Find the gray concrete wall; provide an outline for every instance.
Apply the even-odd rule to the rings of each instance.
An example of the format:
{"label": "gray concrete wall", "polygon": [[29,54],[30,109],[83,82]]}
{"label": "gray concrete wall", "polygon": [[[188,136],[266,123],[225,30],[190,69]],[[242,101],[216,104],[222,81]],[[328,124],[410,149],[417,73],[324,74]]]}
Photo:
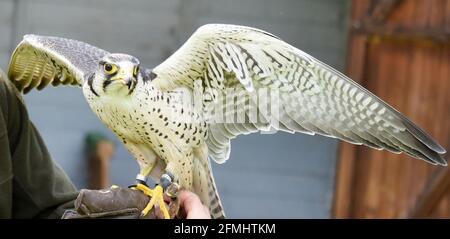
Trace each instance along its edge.
{"label": "gray concrete wall", "polygon": [[[123,52],[137,56],[145,66],[154,67],[177,49],[198,26],[207,23],[228,23],[246,25],[260,28],[275,34],[291,44],[340,69],[344,67],[347,29],[346,24],[349,2],[345,0],[173,0],[162,1],[154,0],[134,0],[130,1],[110,0],[57,0],[0,0],[0,67],[6,71],[7,63],[11,52],[24,34],[29,33],[52,35],[82,40],[112,52]],[[225,165],[213,165],[217,183],[228,216],[234,218],[245,218],[262,217],[329,218],[333,192],[337,142],[323,137],[294,134],[279,133],[274,135],[257,134],[239,137],[233,141],[231,158]],[[83,154],[84,136],[88,131],[100,131],[114,139],[119,149],[111,164],[112,182],[122,186],[131,184],[139,167],[115,137],[97,118],[90,110],[79,89],[69,87],[49,88],[42,92],[32,92],[25,97],[30,114],[47,143],[48,147],[54,158],[67,172],[80,189],[86,185],[86,165]]]}

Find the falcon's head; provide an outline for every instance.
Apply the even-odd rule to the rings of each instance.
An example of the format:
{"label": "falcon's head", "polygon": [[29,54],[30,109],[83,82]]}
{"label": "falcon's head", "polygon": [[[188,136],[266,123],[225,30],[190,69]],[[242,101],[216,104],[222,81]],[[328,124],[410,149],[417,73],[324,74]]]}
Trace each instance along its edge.
{"label": "falcon's head", "polygon": [[137,84],[138,80],[142,77],[139,68],[140,63],[138,59],[130,55],[114,53],[115,54],[109,54],[105,56],[99,61],[99,65],[97,70],[95,74],[94,84],[99,91],[105,94],[112,95],[119,95],[126,96],[132,94]]}

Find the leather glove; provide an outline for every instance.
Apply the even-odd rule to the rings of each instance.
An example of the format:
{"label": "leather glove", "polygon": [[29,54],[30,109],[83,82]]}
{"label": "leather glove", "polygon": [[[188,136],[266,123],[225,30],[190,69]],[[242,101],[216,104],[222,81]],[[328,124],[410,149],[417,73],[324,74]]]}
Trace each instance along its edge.
{"label": "leather glove", "polygon": [[[160,219],[164,218],[159,208],[153,208],[145,217],[141,215],[141,211],[145,208],[151,198],[138,190],[114,186],[109,189],[95,190],[82,189],[74,203],[75,208],[71,210],[66,210],[61,219],[91,219],[98,218],[137,219]],[[177,217],[179,206],[177,199],[172,199],[170,203],[166,205],[169,211],[171,218]]]}

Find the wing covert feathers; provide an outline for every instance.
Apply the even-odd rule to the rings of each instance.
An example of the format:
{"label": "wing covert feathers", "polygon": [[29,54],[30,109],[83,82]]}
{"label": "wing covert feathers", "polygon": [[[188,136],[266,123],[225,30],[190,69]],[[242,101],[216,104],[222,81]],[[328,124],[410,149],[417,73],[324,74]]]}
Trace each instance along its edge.
{"label": "wing covert feathers", "polygon": [[[223,163],[228,159],[230,152],[230,140],[238,135],[274,129],[294,133],[319,134],[343,140],[354,144],[365,145],[379,150],[385,149],[395,153],[403,152],[413,157],[435,164],[446,165],[446,161],[441,157],[445,150],[423,130],[396,110],[367,90],[341,73],[304,52],[288,44],[272,34],[253,28],[232,25],[212,24],[200,27],[180,49],[153,70],[158,77],[154,79],[153,84],[164,92],[180,87],[187,87],[206,97],[203,102],[204,107],[221,105],[220,111],[232,115],[231,119],[237,119],[239,113],[246,120],[239,122],[211,122],[207,141],[211,156],[216,162]],[[229,89],[239,90],[245,93],[237,96],[229,96]],[[245,110],[247,106],[257,110],[256,118]],[[266,110],[274,107],[278,108],[275,114]],[[259,94],[263,90],[267,90],[268,94]]]}
{"label": "wing covert feathers", "polygon": [[8,75],[10,79],[17,87],[21,91],[26,93],[35,88],[41,90],[51,83],[54,86],[61,85],[81,85],[86,75],[93,72],[97,66],[98,60],[108,53],[105,51],[80,41],[62,38],[54,37],[31,35],[25,35],[23,40],[19,44],[15,50],[11,58]]}

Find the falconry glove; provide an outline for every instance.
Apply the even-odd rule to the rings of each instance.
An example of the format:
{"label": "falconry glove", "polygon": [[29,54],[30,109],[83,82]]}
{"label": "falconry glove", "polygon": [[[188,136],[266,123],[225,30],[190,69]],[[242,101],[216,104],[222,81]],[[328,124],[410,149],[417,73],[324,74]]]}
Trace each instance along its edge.
{"label": "falconry glove", "polygon": [[[109,189],[97,190],[82,189],[74,203],[75,208],[65,212],[61,219],[159,219],[164,218],[160,210],[154,208],[146,215],[142,217],[141,212],[144,209],[151,199],[150,197],[138,190],[114,186]],[[177,217],[179,205],[177,200],[171,200],[171,203],[166,203],[171,219]]]}

